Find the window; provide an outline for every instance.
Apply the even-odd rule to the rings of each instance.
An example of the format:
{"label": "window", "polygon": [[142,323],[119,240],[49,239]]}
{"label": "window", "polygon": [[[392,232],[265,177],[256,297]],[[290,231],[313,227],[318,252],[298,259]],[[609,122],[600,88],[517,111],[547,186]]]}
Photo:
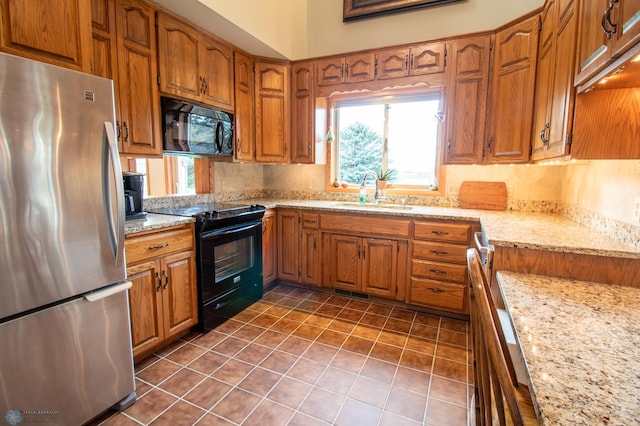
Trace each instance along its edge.
{"label": "window", "polygon": [[145,181],[144,196],[159,196],[173,194],[195,194],[194,158],[185,156],[165,156],[162,158],[139,158],[135,159],[135,170],[145,174]]}
{"label": "window", "polygon": [[342,183],[360,185],[365,172],[393,169],[397,173],[389,182],[397,187],[427,189],[430,185],[437,184],[438,176],[439,140],[442,117],[442,99],[441,92],[416,95],[380,96],[361,98],[341,98],[334,101],[334,121],[337,129],[332,157],[332,178]]}

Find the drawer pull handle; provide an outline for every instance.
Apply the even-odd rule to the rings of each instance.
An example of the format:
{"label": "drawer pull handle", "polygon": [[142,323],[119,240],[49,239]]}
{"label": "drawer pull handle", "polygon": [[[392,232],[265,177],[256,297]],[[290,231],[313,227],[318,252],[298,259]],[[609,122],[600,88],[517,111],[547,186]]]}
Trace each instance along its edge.
{"label": "drawer pull handle", "polygon": [[169,243],[163,243],[165,244],[153,245],[149,246],[149,249],[152,250],[164,248],[169,246]]}
{"label": "drawer pull handle", "polygon": [[446,291],[438,288],[436,288],[430,287],[432,288],[428,288],[431,292],[438,293],[443,293]]}
{"label": "drawer pull handle", "polygon": [[433,230],[432,233],[436,235],[448,235],[449,233],[445,231],[437,231]]}
{"label": "drawer pull handle", "polygon": [[446,275],[446,272],[444,271],[439,270],[435,269],[430,269],[430,272],[437,275]]}
{"label": "drawer pull handle", "polygon": [[156,279],[158,283],[156,290],[158,293],[161,289],[162,285],[162,280],[160,275],[157,271],[156,273]]}
{"label": "drawer pull handle", "polygon": [[164,284],[164,289],[167,289],[168,284],[169,280],[169,278],[165,270],[163,270],[162,273],[165,279]]}
{"label": "drawer pull handle", "polygon": [[431,250],[431,253],[435,255],[441,256],[445,256],[449,254],[449,253],[445,251]]}

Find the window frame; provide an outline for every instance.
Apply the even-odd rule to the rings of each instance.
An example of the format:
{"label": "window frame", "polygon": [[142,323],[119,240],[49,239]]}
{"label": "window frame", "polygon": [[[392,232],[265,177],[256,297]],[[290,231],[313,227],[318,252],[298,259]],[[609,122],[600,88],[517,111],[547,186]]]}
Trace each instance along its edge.
{"label": "window frame", "polygon": [[413,88],[391,89],[374,92],[366,91],[362,92],[338,93],[331,95],[327,100],[329,134],[333,140],[327,140],[327,157],[325,165],[326,185],[327,192],[354,193],[359,192],[360,184],[349,184],[345,187],[340,186],[334,187],[337,176],[338,146],[339,142],[337,115],[337,107],[345,105],[350,105],[380,103],[389,103],[388,100],[395,98],[401,98],[408,101],[413,100],[422,100],[431,95],[436,95],[440,97],[440,111],[441,119],[439,124],[436,145],[436,167],[435,174],[438,180],[438,188],[434,190],[430,189],[428,185],[388,184],[386,191],[387,195],[413,195],[420,196],[424,195],[441,196],[445,194],[445,168],[443,158],[444,152],[443,145],[446,129],[444,121],[444,111],[446,111],[446,95],[443,87]]}

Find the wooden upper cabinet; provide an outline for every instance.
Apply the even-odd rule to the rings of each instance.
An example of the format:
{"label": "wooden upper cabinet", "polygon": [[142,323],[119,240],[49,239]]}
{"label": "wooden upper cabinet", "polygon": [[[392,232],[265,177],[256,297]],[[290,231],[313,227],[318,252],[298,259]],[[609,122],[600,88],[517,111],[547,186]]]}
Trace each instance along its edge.
{"label": "wooden upper cabinet", "polygon": [[291,68],[291,76],[292,88],[291,92],[292,102],[292,122],[291,162],[298,163],[314,163],[315,153],[315,137],[314,116],[315,112],[314,95],[313,62],[294,63]]}
{"label": "wooden upper cabinet", "polygon": [[45,2],[37,0],[0,0],[1,27],[0,36],[0,51],[80,71],[91,72],[91,0],[53,0]]}
{"label": "wooden upper cabinet", "polygon": [[611,59],[620,56],[640,39],[640,0],[583,0],[580,5],[578,32],[577,72],[575,83],[579,85],[584,83],[607,65]]}
{"label": "wooden upper cabinet", "polygon": [[556,52],[555,28],[557,25],[557,0],[550,0],[545,3],[541,16],[541,25],[537,63],[536,82],[534,98],[534,103],[531,146],[532,146],[531,157],[532,160],[540,159],[545,157],[546,150],[550,129],[550,116],[551,110],[550,106],[551,90],[553,82],[553,72],[555,64]]}
{"label": "wooden upper cabinet", "polygon": [[377,68],[376,79],[386,79],[443,72],[445,67],[445,42],[435,42],[433,43],[427,43],[409,48],[383,50],[376,53]]}
{"label": "wooden upper cabinet", "polygon": [[183,22],[163,13],[158,13],[158,35],[160,91],[168,94],[193,100],[232,111],[234,104],[233,87],[233,73],[234,69],[233,52],[230,47],[219,42]]}
{"label": "wooden upper cabinet", "polygon": [[375,54],[371,53],[355,54],[344,57],[321,60],[316,62],[316,81],[319,86],[323,86],[347,83],[356,83],[374,80],[375,76]]}
{"label": "wooden upper cabinet", "polygon": [[116,96],[119,100],[118,129],[118,136],[122,146],[122,153],[135,155],[156,156],[162,155],[162,145],[157,74],[155,19],[155,10],[143,2],[136,0],[117,0],[115,9],[116,21],[116,37],[118,72]]}
{"label": "wooden upper cabinet", "polygon": [[251,58],[239,52],[234,52],[235,83],[234,87],[235,93],[235,127],[234,131],[236,140],[235,143],[235,159],[239,161],[253,161],[255,157],[254,118],[254,81],[253,62]]}
{"label": "wooden upper cabinet", "polygon": [[268,163],[288,163],[291,155],[289,150],[291,129],[290,122],[291,118],[290,107],[290,74],[289,65],[282,62],[271,62],[261,61],[255,63],[255,123],[256,145],[256,161]]}
{"label": "wooden upper cabinet", "polygon": [[532,114],[538,44],[538,29],[540,17],[536,15],[511,25],[497,32],[495,38],[494,63],[491,75],[491,92],[489,98],[489,118],[487,136],[487,158],[489,163],[504,163],[527,162],[529,158],[530,139],[532,126]]}
{"label": "wooden upper cabinet", "polygon": [[93,59],[91,73],[95,75],[114,80],[114,86],[117,85],[117,57],[116,34],[115,2],[109,0],[91,0],[92,44]]}
{"label": "wooden upper cabinet", "polygon": [[538,57],[537,76],[532,135],[532,160],[552,158],[568,154],[572,132],[575,91],[573,82],[574,76],[576,32],[577,18],[575,12],[576,1],[558,0],[549,0],[545,5],[542,16],[542,27]]}
{"label": "wooden upper cabinet", "polygon": [[444,154],[445,164],[467,164],[482,163],[483,159],[484,137],[486,117],[486,107],[488,87],[491,39],[489,35],[456,39],[448,42],[449,67],[447,73],[447,94],[448,98],[447,105],[446,124],[447,128],[446,147]]}
{"label": "wooden upper cabinet", "polygon": [[154,19],[155,11],[144,3],[134,0],[92,0],[91,16],[93,44],[93,61],[92,74],[114,80],[114,90],[118,146],[121,153],[134,155],[157,156],[162,155],[159,102],[157,83],[156,41]]}
{"label": "wooden upper cabinet", "polygon": [[233,50],[228,46],[220,43],[209,37],[203,37],[202,42],[202,74],[205,84],[205,89],[203,95],[203,101],[208,104],[212,105],[232,111],[234,107],[234,67]]}

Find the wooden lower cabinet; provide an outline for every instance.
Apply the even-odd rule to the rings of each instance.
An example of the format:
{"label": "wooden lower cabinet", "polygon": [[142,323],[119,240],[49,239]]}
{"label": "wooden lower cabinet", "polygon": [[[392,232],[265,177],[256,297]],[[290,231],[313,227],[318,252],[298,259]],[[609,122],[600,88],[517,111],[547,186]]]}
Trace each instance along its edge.
{"label": "wooden lower cabinet", "polygon": [[329,284],[332,287],[384,297],[394,298],[396,294],[398,285],[398,261],[399,241],[373,238],[364,238],[348,235],[328,234],[329,248],[327,269]]}
{"label": "wooden lower cabinet", "polygon": [[276,214],[275,209],[268,209],[263,217],[262,224],[262,255],[263,277],[263,287],[267,286],[277,279],[277,263],[276,259],[277,253]]}
{"label": "wooden lower cabinet", "polygon": [[277,218],[278,278],[282,280],[317,286],[321,285],[321,260],[318,255],[320,251],[320,240],[318,226],[318,214],[297,209],[278,209]]}
{"label": "wooden lower cabinet", "polygon": [[326,213],[320,215],[320,230],[322,235],[323,285],[334,288],[381,297],[404,300],[407,280],[408,241],[410,225],[410,220],[375,216]]}
{"label": "wooden lower cabinet", "polygon": [[420,221],[414,223],[411,245],[410,281],[407,293],[407,303],[419,305],[435,309],[464,314],[468,313],[468,283],[466,265],[466,249],[470,246],[472,225],[464,223]]}
{"label": "wooden lower cabinet", "polygon": [[125,250],[127,257],[127,277],[133,284],[129,291],[130,313],[134,361],[138,361],[163,345],[179,337],[198,321],[197,312],[197,298],[196,273],[193,226],[187,225],[180,227],[161,231],[131,235],[125,241]]}

